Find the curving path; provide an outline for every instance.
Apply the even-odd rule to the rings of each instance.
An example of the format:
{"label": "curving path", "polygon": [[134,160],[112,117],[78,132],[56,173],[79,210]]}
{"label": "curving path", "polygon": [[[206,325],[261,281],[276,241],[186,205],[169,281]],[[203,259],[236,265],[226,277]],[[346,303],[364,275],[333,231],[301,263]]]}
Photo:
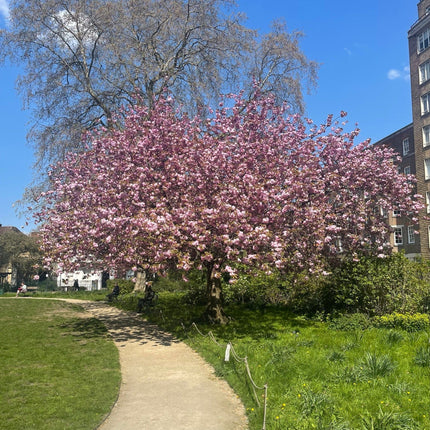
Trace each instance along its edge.
{"label": "curving path", "polygon": [[118,399],[110,414],[98,429],[103,430],[244,430],[248,428],[244,408],[240,401],[225,381],[221,380],[214,375],[213,370],[201,357],[185,344],[177,340],[169,334],[162,331],[156,326],[145,321],[139,315],[129,312],[125,312],[101,302],[91,302],[79,300],[66,300],[79,304],[86,310],[105,324],[119,350],[122,376],[122,381]]}

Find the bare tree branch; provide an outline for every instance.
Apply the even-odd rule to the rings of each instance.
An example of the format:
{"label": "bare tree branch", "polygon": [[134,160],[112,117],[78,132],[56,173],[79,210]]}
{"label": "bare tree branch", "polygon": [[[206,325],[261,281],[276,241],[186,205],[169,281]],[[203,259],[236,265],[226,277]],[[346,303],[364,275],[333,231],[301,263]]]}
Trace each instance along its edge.
{"label": "bare tree branch", "polygon": [[288,33],[282,21],[274,22],[271,33],[262,35],[244,25],[245,17],[236,10],[235,0],[10,0],[11,18],[9,27],[0,31],[0,61],[10,60],[22,65],[24,72],[17,82],[17,86],[32,115],[28,139],[35,148],[35,165],[42,178],[47,165],[62,160],[67,152],[83,150],[82,134],[101,125],[111,125],[112,113],[135,102],[136,92],[148,106],[166,87],[194,114],[204,106],[217,103],[222,93],[244,89],[253,97],[254,83],[259,82],[261,91],[274,93],[279,101],[287,101],[295,111],[303,111],[303,92],[315,86],[317,65],[306,58],[299,45],[302,34],[298,32]]}

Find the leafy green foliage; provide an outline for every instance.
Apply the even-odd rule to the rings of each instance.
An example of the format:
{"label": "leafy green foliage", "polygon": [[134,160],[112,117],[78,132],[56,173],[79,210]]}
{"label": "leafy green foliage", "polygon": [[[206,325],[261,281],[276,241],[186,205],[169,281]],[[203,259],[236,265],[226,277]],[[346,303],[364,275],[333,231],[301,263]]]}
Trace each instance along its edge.
{"label": "leafy green foliage", "polygon": [[51,278],[48,278],[42,281],[38,281],[37,284],[38,291],[55,291],[57,288],[57,282]]}
{"label": "leafy green foliage", "polygon": [[41,266],[42,256],[40,252],[38,244],[36,240],[33,236],[28,236],[16,229],[11,228],[10,230],[2,231],[0,235],[0,269],[3,265],[4,269],[9,265],[13,267],[17,272],[18,282],[22,281],[29,282],[39,271],[34,267]]}
{"label": "leafy green foliage", "polygon": [[[223,286],[224,296],[226,303],[251,303],[254,305],[261,305],[285,303],[288,295],[285,287],[289,282],[276,271],[271,274],[267,274],[261,271],[256,271],[246,272],[242,270],[242,274],[233,283],[225,282]],[[238,267],[239,272],[242,269]]]}
{"label": "leafy green foliage", "polygon": [[[282,274],[275,270],[269,275],[257,270],[249,272],[239,265],[233,266],[238,273],[237,279],[231,283],[229,277],[225,276],[222,283],[224,303],[228,305],[245,304],[252,309],[273,305],[281,305],[296,313],[319,317],[322,321],[329,320],[333,328],[345,330],[363,329],[369,327],[372,323],[370,316],[396,312],[404,314],[411,313],[427,312],[430,305],[430,262],[424,260],[410,261],[400,252],[386,258],[377,258],[363,257],[357,261],[346,260],[327,276],[309,276],[303,273],[295,274]],[[188,280],[184,280],[184,273],[178,270],[172,270],[164,277],[157,277],[153,287],[158,291],[186,291],[185,302],[199,306],[207,303],[206,278],[202,271],[192,270],[185,275]],[[130,286],[124,292],[133,291]],[[111,280],[108,285],[113,286]]]}
{"label": "leafy green foliage", "polygon": [[403,314],[395,312],[391,314],[375,317],[374,321],[377,326],[381,327],[399,329],[399,328],[410,332],[425,330],[428,330],[430,327],[430,320],[428,315],[419,313],[413,314]]}
{"label": "leafy green foliage", "polygon": [[333,273],[327,279],[320,292],[322,307],[325,312],[331,312],[335,310],[350,312],[362,312],[374,315],[381,315],[395,311],[404,313],[425,311],[428,309],[430,293],[430,262],[423,260],[410,261],[401,253],[396,253],[386,258],[362,257],[357,261],[347,260],[340,266],[333,269]]}
{"label": "leafy green foliage", "polygon": [[355,313],[351,314],[345,314],[338,317],[333,318],[329,323],[330,327],[334,329],[341,330],[347,330],[351,331],[356,330],[365,329],[371,326],[372,322],[368,315],[360,313]]}
{"label": "leafy green foliage", "polygon": [[110,291],[112,291],[113,287],[116,285],[118,285],[120,289],[120,294],[128,294],[133,292],[134,288],[134,283],[132,280],[120,279],[111,279],[107,280],[107,286]]}

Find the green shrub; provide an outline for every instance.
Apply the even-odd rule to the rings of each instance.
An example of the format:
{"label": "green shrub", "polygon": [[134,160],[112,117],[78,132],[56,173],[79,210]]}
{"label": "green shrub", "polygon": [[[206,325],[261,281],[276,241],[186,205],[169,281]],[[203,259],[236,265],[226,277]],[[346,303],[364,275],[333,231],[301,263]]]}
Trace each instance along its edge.
{"label": "green shrub", "polygon": [[188,289],[189,283],[185,281],[182,277],[182,273],[178,270],[169,270],[165,276],[156,276],[154,284],[154,288],[158,291],[166,291],[170,292],[183,291]]}
{"label": "green shrub", "polygon": [[182,299],[186,304],[194,305],[199,306],[206,305],[208,300],[206,282],[206,277],[204,271],[193,270],[186,274],[186,281],[184,285],[186,292]]}
{"label": "green shrub", "polygon": [[429,316],[425,314],[418,313],[414,314],[410,314],[392,313],[392,314],[380,316],[374,318],[374,323],[379,327],[389,328],[394,329],[402,329],[409,332],[413,332],[430,329],[430,323]]}
{"label": "green shrub", "polygon": [[371,325],[371,319],[366,314],[360,313],[355,313],[353,314],[345,314],[335,318],[330,321],[329,324],[330,328],[349,331],[360,330],[369,328]]}
{"label": "green shrub", "polygon": [[340,266],[333,268],[332,273],[322,286],[323,290],[320,294],[322,298],[324,309],[328,312],[339,311],[367,313],[371,315],[382,315],[393,312],[412,313],[427,311],[430,303],[430,261],[420,260],[411,261],[405,257],[403,253],[396,253],[386,258],[380,258],[363,256],[357,261],[346,259]]}
{"label": "green shrub", "polygon": [[6,292],[12,291],[11,288],[10,284],[6,282],[4,282],[4,283],[0,285],[0,288],[4,294]]}
{"label": "green shrub", "polygon": [[286,304],[287,292],[285,286],[289,284],[288,280],[281,277],[279,273],[275,272],[269,275],[261,271],[255,271],[251,273],[247,273],[243,271],[234,282],[230,283],[227,277],[223,285],[224,299],[227,304],[238,303],[251,303],[255,305]]}
{"label": "green shrub", "polygon": [[54,280],[50,278],[48,278],[46,279],[38,282],[37,286],[39,291],[55,291],[57,288],[57,282]]}
{"label": "green shrub", "polygon": [[120,295],[132,293],[134,289],[134,282],[130,280],[122,279],[110,279],[108,280],[107,281],[107,286],[110,291],[112,290],[115,285],[118,285],[120,289]]}

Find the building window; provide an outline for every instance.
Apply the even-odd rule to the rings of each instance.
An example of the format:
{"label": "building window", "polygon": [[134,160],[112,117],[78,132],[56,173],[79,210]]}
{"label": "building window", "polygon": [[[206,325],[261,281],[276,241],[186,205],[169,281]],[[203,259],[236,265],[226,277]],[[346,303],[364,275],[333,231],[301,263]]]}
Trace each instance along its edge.
{"label": "building window", "polygon": [[420,83],[422,83],[430,79],[430,61],[426,61],[426,62],[419,66],[419,77]]}
{"label": "building window", "polygon": [[411,171],[411,170],[410,166],[405,166],[404,169],[404,174],[406,175],[410,175]]}
{"label": "building window", "polygon": [[430,213],[430,193],[428,190],[426,193],[426,212],[429,213]]}
{"label": "building window", "polygon": [[422,130],[423,130],[423,146],[425,147],[429,145],[430,145],[430,125],[426,125],[428,126],[424,126]]}
{"label": "building window", "polygon": [[401,213],[399,209],[394,209],[393,212],[393,217],[400,217],[401,215]]}
{"label": "building window", "polygon": [[405,138],[402,143],[403,145],[403,155],[404,155],[408,154],[410,149],[409,144],[409,139],[407,138]]}
{"label": "building window", "polygon": [[414,226],[408,226],[408,243],[410,244],[414,244],[415,242],[415,230]]}
{"label": "building window", "polygon": [[430,104],[430,93],[427,93],[422,96],[421,97],[421,114],[423,115],[429,112]]}
{"label": "building window", "polygon": [[430,30],[428,29],[419,35],[417,40],[418,42],[418,53],[422,52],[430,46]]}
{"label": "building window", "polygon": [[428,226],[428,234],[429,248],[430,246],[430,226]]}
{"label": "building window", "polygon": [[399,226],[395,227],[394,228],[394,245],[396,246],[403,245],[403,227]]}
{"label": "building window", "polygon": [[425,159],[424,162],[425,176],[425,180],[426,180],[430,179],[430,159]]}

